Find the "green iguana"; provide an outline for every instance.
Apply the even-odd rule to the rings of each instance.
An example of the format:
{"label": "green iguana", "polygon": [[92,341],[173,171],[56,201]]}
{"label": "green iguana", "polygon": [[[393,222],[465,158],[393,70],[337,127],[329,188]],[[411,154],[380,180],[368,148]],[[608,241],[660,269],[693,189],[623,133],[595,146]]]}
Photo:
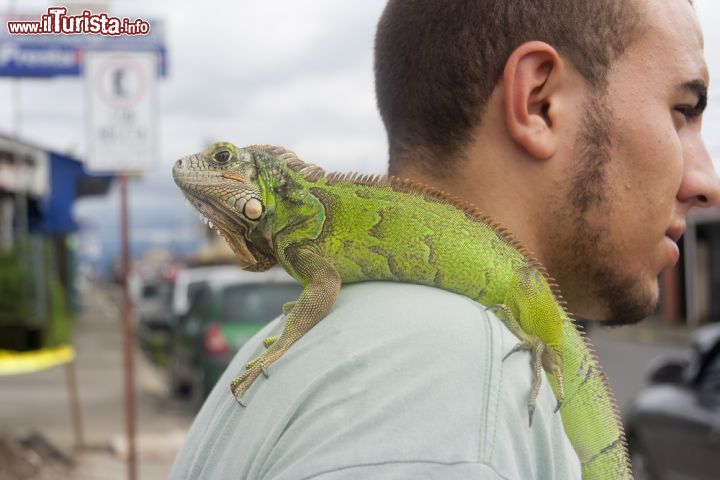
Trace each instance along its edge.
{"label": "green iguana", "polygon": [[280,358],[293,344],[328,314],[338,294],[341,284],[371,280],[401,281],[433,286],[462,294],[492,309],[520,341],[511,351],[530,350],[533,382],[528,401],[530,423],[544,368],[554,391],[567,435],[580,458],[584,479],[632,479],[625,440],[615,401],[590,343],[566,311],[558,288],[540,263],[507,230],[465,202],[421,184],[385,176],[327,173],[318,166],[302,162],[294,153],[281,147],[257,146],[239,148],[230,143],[214,143],[203,152],[177,161],[173,170],[174,179],[192,205],[210,221],[210,225],[230,244],[245,270],[264,271],[278,263],[305,287],[298,300],[282,308],[288,319],[280,336],[265,339],[265,352],[246,366],[246,370],[231,383],[231,392],[243,407],[243,395],[261,373],[267,377],[267,367]]}

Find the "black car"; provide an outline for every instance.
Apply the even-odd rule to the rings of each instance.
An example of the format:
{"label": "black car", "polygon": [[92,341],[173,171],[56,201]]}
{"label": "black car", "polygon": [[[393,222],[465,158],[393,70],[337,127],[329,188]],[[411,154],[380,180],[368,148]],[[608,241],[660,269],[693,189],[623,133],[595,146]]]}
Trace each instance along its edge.
{"label": "black car", "polygon": [[654,368],[650,376],[650,384],[632,402],[625,416],[625,426],[636,480],[720,479],[720,324],[712,324],[695,331],[689,354],[686,358],[665,359]]}

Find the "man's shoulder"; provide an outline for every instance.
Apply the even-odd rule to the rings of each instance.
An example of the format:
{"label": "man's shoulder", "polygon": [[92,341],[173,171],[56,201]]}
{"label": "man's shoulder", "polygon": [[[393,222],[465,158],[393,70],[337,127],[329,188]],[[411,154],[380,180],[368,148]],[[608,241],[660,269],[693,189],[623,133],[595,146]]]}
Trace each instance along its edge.
{"label": "man's shoulder", "polygon": [[[355,377],[357,388],[387,390],[383,395],[392,397],[392,390],[404,382],[434,384],[433,375],[457,378],[473,376],[478,381],[488,382],[502,374],[500,364],[505,353],[510,350],[517,340],[491,312],[486,312],[483,306],[466,297],[432,287],[394,282],[366,282],[343,287],[330,313],[292,346],[269,370],[278,377],[284,377],[296,387],[316,395],[325,389],[331,395],[338,390],[337,375],[351,375]],[[461,394],[475,395],[472,389],[459,389],[449,401],[461,401]],[[270,332],[277,335],[281,330],[282,322],[278,322]],[[311,379],[315,381],[311,388],[302,387]],[[524,363],[523,370],[529,378],[529,370]],[[276,385],[284,385],[284,380],[278,380]],[[261,352],[257,348],[251,357]]]}
{"label": "man's shoulder", "polygon": [[478,368],[488,368],[487,375],[500,374],[490,370],[517,341],[497,317],[482,305],[464,296],[433,287],[395,282],[367,282],[344,286],[330,313],[293,346],[299,356],[305,351],[315,350],[318,357],[326,355],[338,362],[383,359],[372,366],[375,371],[385,370],[390,376],[399,370],[412,371],[425,376],[434,370],[451,370],[455,376],[478,375]]}
{"label": "man's shoulder", "polygon": [[[365,282],[343,286],[339,296],[331,311],[323,322],[327,320],[328,324],[336,322],[341,325],[352,328],[353,324],[374,325],[383,326],[380,332],[364,329],[368,334],[381,333],[386,336],[398,330],[402,336],[415,332],[419,334],[440,335],[439,341],[447,334],[466,333],[479,330],[480,322],[484,322],[495,315],[490,312],[486,312],[485,307],[465,296],[437,288],[421,285],[396,282]],[[492,333],[492,337],[502,333],[500,329],[479,337],[474,340],[483,341],[489,340],[487,334]]]}
{"label": "man's shoulder", "polygon": [[[486,465],[513,478],[525,478],[537,459],[519,459],[512,452],[514,443],[558,446],[558,439],[548,442],[548,435],[564,435],[557,419],[552,418],[552,395],[546,382],[538,402],[538,410],[545,409],[548,416],[540,413],[533,432],[528,432],[526,401],[530,386],[530,365],[524,353],[502,360],[517,340],[491,312],[469,298],[431,287],[387,282],[370,282],[344,286],[331,312],[268,369],[269,379],[259,378],[246,394],[247,408],[242,409],[230,397],[227,385],[247,361],[262,352],[261,338],[279,333],[283,323],[277,319],[239,353],[213,393],[195,423],[190,437],[204,440],[193,448],[212,452],[212,459],[200,453],[205,470],[194,470],[194,475],[243,471],[243,478],[303,478],[300,471],[307,475],[339,471],[350,466],[403,464],[412,465]],[[554,423],[554,434],[547,430]],[[194,451],[189,444],[183,450]]]}

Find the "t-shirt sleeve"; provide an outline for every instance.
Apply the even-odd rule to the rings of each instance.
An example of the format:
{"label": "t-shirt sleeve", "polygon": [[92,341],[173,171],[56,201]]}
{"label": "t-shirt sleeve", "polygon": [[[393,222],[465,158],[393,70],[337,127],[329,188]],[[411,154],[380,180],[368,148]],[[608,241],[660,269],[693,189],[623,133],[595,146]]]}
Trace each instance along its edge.
{"label": "t-shirt sleeve", "polygon": [[302,338],[268,370],[269,379],[259,377],[245,395],[246,409],[237,405],[227,386],[247,361],[262,353],[262,337],[279,333],[282,323],[273,323],[240,351],[201,410],[173,467],[172,478],[235,478],[265,480],[380,478],[423,478],[580,479],[580,464],[565,434],[559,414],[554,414],[555,399],[546,377],[541,387],[532,427],[528,426],[527,396],[532,382],[528,352],[517,352],[503,362],[502,358],[518,341],[494,315],[466,297],[433,288],[405,284],[373,282],[343,287],[331,313]]}

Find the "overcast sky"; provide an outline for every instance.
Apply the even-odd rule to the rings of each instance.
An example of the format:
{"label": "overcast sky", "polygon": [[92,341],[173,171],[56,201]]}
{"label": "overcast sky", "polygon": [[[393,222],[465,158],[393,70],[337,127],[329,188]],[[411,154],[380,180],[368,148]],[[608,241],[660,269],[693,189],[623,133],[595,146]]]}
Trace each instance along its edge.
{"label": "overcast sky", "polygon": [[[227,140],[238,144],[267,143],[284,145],[300,153],[301,157],[331,170],[385,171],[387,140],[374,101],[372,67],[372,44],[375,26],[386,0],[315,0],[157,1],[125,0],[92,10],[104,10],[118,16],[156,18],[165,21],[169,76],[161,80],[160,169],[150,173],[148,181],[134,189],[132,209],[152,209],[144,227],[153,230],[153,216],[174,209],[184,209],[170,181],[170,165],[179,157],[199,150],[210,141]],[[17,82],[0,78],[0,131],[12,133],[16,130],[14,104],[20,107],[20,136],[40,144],[82,157],[85,151],[84,120],[84,84],[80,77],[20,81],[20,101],[15,96]],[[720,78],[720,3],[716,0],[694,0],[706,37],[706,54],[712,78]],[[720,97],[716,92],[720,81],[712,81],[709,107],[705,119],[704,135],[716,162],[720,166]],[[92,202],[80,209],[79,215],[102,229],[116,227],[101,217],[112,197],[103,202]],[[0,0],[0,11],[13,6],[20,13],[39,13],[62,2]],[[181,234],[166,228],[165,237]],[[148,236],[164,237],[161,233],[147,231]]]}
{"label": "overcast sky", "polygon": [[[169,75],[160,82],[161,112],[160,152],[165,168],[180,156],[199,150],[209,141],[223,139],[239,144],[268,143],[285,145],[299,152],[307,159],[331,169],[361,169],[367,171],[381,171],[385,164],[385,134],[375,106],[372,71],[372,40],[375,25],[385,0],[368,0],[345,2],[327,0],[219,1],[124,1],[111,4],[110,11],[117,16],[161,18],[166,23]],[[21,135],[62,151],[72,150],[81,156],[84,152],[84,83],[79,77],[21,81]],[[0,79],[0,131],[12,131],[14,120],[11,80]],[[22,12],[40,11],[55,3],[22,0]]]}
{"label": "overcast sky", "polygon": [[[334,0],[212,1],[158,1],[124,0],[110,4],[110,12],[118,16],[159,18],[165,20],[169,62],[169,76],[160,82],[161,120],[160,154],[165,168],[180,156],[200,149],[207,141],[226,139],[241,145],[252,143],[269,143],[285,145],[299,152],[303,158],[331,169],[383,171],[386,160],[385,135],[375,106],[372,71],[372,41],[376,22],[385,0],[339,1]],[[81,156],[85,152],[83,95],[84,85],[81,78],[72,77],[47,80],[22,80],[20,88],[20,132],[23,136],[62,151],[72,151]],[[706,34],[706,53],[712,77],[720,77],[720,3],[716,0],[695,0],[696,6]],[[705,136],[714,156],[720,162],[720,138],[712,133],[720,127],[720,101],[711,88],[711,106],[706,117]],[[0,79],[0,131],[14,131],[13,87],[8,79]],[[3,11],[13,4],[21,12],[41,12],[50,5],[62,3],[32,0],[5,1]]]}

